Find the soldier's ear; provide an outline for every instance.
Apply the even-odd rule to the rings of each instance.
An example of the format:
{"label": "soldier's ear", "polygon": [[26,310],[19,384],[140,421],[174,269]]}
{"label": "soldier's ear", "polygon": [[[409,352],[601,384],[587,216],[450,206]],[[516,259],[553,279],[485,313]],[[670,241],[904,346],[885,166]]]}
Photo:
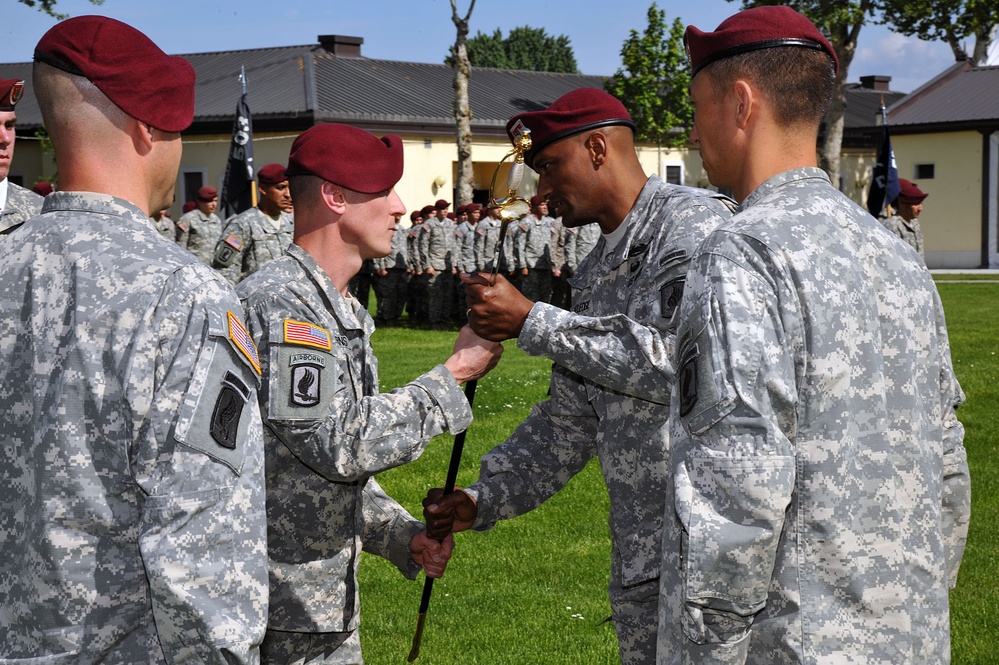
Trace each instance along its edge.
{"label": "soldier's ear", "polygon": [[595,168],[603,165],[607,159],[608,147],[607,136],[602,132],[598,130],[591,133],[586,140],[586,147],[588,151],[591,162]]}
{"label": "soldier's ear", "polygon": [[330,210],[338,215],[343,215],[346,209],[346,199],[341,189],[330,182],[324,181],[321,187],[321,196],[324,203]]}

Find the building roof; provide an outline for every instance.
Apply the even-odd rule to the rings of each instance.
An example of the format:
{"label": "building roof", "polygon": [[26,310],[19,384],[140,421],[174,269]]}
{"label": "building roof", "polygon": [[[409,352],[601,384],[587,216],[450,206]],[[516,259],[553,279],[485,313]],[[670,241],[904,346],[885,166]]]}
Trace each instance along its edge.
{"label": "building roof", "polygon": [[[240,71],[245,68],[248,90],[248,101],[256,131],[301,130],[319,122],[347,122],[374,131],[454,135],[455,125],[452,110],[454,100],[453,71],[448,65],[377,60],[363,57],[335,55],[336,45],[323,36],[324,44],[252,49],[184,55],[193,65],[197,75],[194,125],[184,134],[229,133],[241,92]],[[469,83],[472,130],[478,135],[503,137],[506,120],[519,112],[545,108],[562,94],[581,87],[602,87],[606,77],[482,68],[473,68]],[[41,125],[41,115],[30,91],[31,63],[0,64],[0,78],[25,78],[29,90],[18,108],[18,129],[32,131]],[[356,41],[359,50],[359,38],[337,38]]]}
{"label": "building roof", "polygon": [[999,130],[999,66],[976,66],[967,61],[957,63],[888,108],[889,121],[893,133],[978,130],[991,132]]}

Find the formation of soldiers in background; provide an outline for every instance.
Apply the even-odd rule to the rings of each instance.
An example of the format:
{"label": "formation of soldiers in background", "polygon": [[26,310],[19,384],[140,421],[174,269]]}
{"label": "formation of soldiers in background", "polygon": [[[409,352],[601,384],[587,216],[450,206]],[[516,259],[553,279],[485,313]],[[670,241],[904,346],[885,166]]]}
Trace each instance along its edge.
{"label": "formation of soldiers in background", "polygon": [[539,196],[531,199],[531,213],[518,222],[510,224],[500,248],[500,219],[497,209],[476,203],[459,206],[455,212],[449,212],[450,202],[442,199],[410,214],[410,226],[404,226],[398,218],[390,255],[367,262],[351,284],[352,293],[366,306],[369,290],[373,290],[377,299],[376,325],[381,326],[400,325],[405,310],[410,326],[446,329],[466,323],[465,289],[456,275],[460,272],[499,272],[507,276],[527,298],[537,302],[548,302],[565,309],[570,309],[569,279],[600,237],[600,227],[594,223],[570,230],[548,215],[547,205]]}
{"label": "formation of soldiers in background", "polygon": [[[351,281],[350,291],[367,309],[371,290],[377,298],[375,319],[377,326],[409,326],[443,330],[466,324],[465,291],[457,272],[502,272],[530,301],[550,303],[565,310],[571,309],[571,291],[568,281],[601,236],[597,223],[566,229],[557,218],[549,217],[547,204],[539,195],[531,198],[531,213],[508,227],[502,248],[498,248],[501,222],[497,209],[473,202],[450,212],[451,203],[442,199],[411,213],[408,226],[398,217],[390,254],[384,258],[366,261],[360,273]],[[174,222],[164,209],[151,217],[162,235],[197,256],[204,263],[220,271],[234,285],[283,253],[292,241],[295,215],[283,164],[268,164],[258,171],[259,205],[223,220],[217,215],[219,192],[209,185],[198,189],[195,200],[184,204],[182,216]]]}

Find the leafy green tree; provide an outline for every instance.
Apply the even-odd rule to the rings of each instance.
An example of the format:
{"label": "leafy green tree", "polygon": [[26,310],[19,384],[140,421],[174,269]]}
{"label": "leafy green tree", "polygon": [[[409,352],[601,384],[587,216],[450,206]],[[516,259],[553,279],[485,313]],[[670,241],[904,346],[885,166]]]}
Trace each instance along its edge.
{"label": "leafy green tree", "polygon": [[[881,0],[883,7],[882,22],[895,32],[929,41],[942,41],[950,45],[956,61],[970,60],[977,65],[985,64],[988,46],[996,34],[996,30],[999,25],[999,3],[994,0]],[[964,42],[970,38],[974,39],[971,52],[967,52]]]}
{"label": "leafy green tree", "polygon": [[668,27],[665,10],[660,11],[654,2],[647,12],[648,24],[643,35],[632,29],[621,50],[623,66],[605,84],[606,90],[622,101],[637,126],[636,139],[655,142],[660,146],[679,146],[686,142],[693,118],[693,108],[689,100],[690,73],[682,42],[684,25],[678,18]]}
{"label": "leafy green tree", "polygon": [[472,66],[535,71],[570,73],[578,73],[578,67],[569,38],[563,35],[556,37],[547,34],[545,29],[522,26],[510,30],[509,35],[504,39],[501,29],[497,29],[491,35],[480,32],[467,40],[468,56]]}
{"label": "leafy green tree", "polygon": [[[61,20],[67,18],[69,15],[59,13],[55,10],[55,6],[58,0],[17,0],[29,7],[35,8],[53,17]],[[104,0],[90,0],[91,4],[98,5],[102,4]]]}

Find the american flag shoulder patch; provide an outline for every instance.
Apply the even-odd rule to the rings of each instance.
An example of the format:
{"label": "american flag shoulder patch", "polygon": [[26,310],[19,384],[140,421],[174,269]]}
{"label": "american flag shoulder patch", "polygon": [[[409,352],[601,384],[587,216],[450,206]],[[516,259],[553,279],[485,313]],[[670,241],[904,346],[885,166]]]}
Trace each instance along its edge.
{"label": "american flag shoulder patch", "polygon": [[331,350],[331,336],[329,330],[310,323],[291,320],[284,320],[284,343],[309,346],[326,350]]}
{"label": "american flag shoulder patch", "polygon": [[228,316],[229,338],[240,352],[245,356],[258,375],[261,374],[260,362],[257,348],[239,318],[230,310]]}
{"label": "american flag shoulder patch", "polygon": [[230,246],[237,251],[241,249],[242,243],[240,238],[232,234],[228,234],[225,239],[224,242]]}

